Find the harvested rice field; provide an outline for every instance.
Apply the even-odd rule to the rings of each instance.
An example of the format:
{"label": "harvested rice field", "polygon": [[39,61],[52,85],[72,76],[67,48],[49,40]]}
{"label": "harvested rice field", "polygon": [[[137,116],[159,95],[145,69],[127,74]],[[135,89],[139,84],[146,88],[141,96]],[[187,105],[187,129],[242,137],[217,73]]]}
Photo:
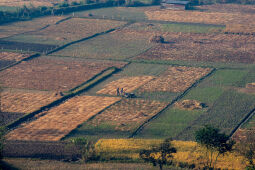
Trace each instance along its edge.
{"label": "harvested rice field", "polygon": [[152,76],[137,76],[135,77],[129,77],[121,78],[115,81],[113,81],[109,83],[102,89],[97,92],[97,94],[104,94],[113,95],[117,95],[117,89],[118,87],[120,92],[123,87],[124,92],[129,93],[133,91],[143,85],[156,78]]}
{"label": "harvested rice field", "polygon": [[102,123],[109,123],[115,126],[115,130],[126,131],[134,130],[136,128],[144,122],[156,114],[164,108],[165,108],[167,104],[165,103],[160,102],[156,101],[152,101],[136,99],[122,99],[121,101],[113,105],[109,108],[104,111],[89,122],[89,124],[92,124],[93,126],[97,126],[101,124]]}
{"label": "harvested rice field", "polygon": [[[237,25],[236,27],[233,27],[233,31],[234,31],[246,33],[255,33],[254,30],[255,23],[254,18],[254,14],[246,13],[235,13],[211,12],[189,11],[167,10],[155,10],[153,11],[144,11],[147,16],[149,20],[160,20],[165,21],[180,22],[195,23],[214,24],[221,25],[225,25],[229,28],[228,31],[232,33],[232,27],[230,27],[233,26]],[[237,26],[241,25],[244,27]],[[232,26],[227,25],[230,24]]]}
{"label": "harvested rice field", "polygon": [[1,93],[1,111],[4,112],[10,112],[21,113],[25,114],[26,113],[30,113],[37,110],[46,105],[49,104],[58,99],[62,97],[61,96],[53,92],[37,91],[29,91],[21,90],[23,91],[11,90],[6,90]]}
{"label": "harvested rice field", "polygon": [[154,45],[149,40],[151,36],[151,33],[138,32],[133,30],[117,30],[101,36],[98,36],[92,39],[71,45],[63,49],[52,54],[53,55],[71,57],[89,58],[94,59],[125,59],[133,57],[138,55],[142,53],[146,50],[150,48]]}
{"label": "harvested rice field", "polygon": [[[0,0],[0,6],[12,6],[10,7],[14,6],[21,7],[25,5],[29,7],[31,5],[36,6],[34,7],[43,6],[53,6],[54,4],[63,2],[65,0],[28,0],[30,1],[26,0]],[[77,0],[68,0],[69,3],[74,2],[80,2]]]}
{"label": "harvested rice field", "polygon": [[162,35],[166,41],[172,43],[166,44],[159,44],[142,54],[134,58],[140,60],[168,60],[173,61],[177,60],[196,61],[218,62],[231,63],[255,63],[255,36],[240,35],[220,34],[204,34],[182,33],[177,34],[175,33],[166,33]]}
{"label": "harvested rice field", "polygon": [[83,83],[104,70],[110,67],[116,67],[121,68],[127,63],[121,62],[101,61],[95,62],[89,61],[59,58],[47,57],[40,57],[32,60],[26,61],[7,69],[0,72],[0,80],[4,87],[16,88],[31,89],[40,90],[44,90],[65,91],[75,87]]}
{"label": "harvested rice field", "polygon": [[95,115],[99,112],[120,100],[120,98],[112,97],[85,96],[78,96],[80,97],[75,97],[67,101],[60,105],[49,110],[44,112],[44,115],[33,121],[32,122],[24,123],[18,128],[12,131],[6,136],[7,140],[20,140],[41,141],[57,141],[59,140],[69,133],[79,125],[84,122],[88,120],[90,117]]}
{"label": "harvested rice field", "polygon": [[44,29],[30,33],[14,36],[10,38],[6,39],[6,40],[22,42],[30,42],[44,44],[62,45],[66,43],[74,41],[90,36],[94,35],[94,34],[103,32],[113,28],[115,28],[124,24],[126,22],[107,20],[92,19],[76,18],[73,18],[66,20],[57,24],[50,25],[50,26]]}
{"label": "harvested rice field", "polygon": [[161,75],[157,78],[153,80],[142,86],[139,90],[140,92],[147,91],[152,92],[156,91],[173,92],[182,92],[185,90],[198,80],[211,72],[211,68],[202,68],[188,67],[182,66],[180,67],[171,67]]}
{"label": "harvested rice field", "polygon": [[25,54],[10,52],[0,52],[0,69],[4,68],[16,62],[26,58],[30,56],[30,54]]}
{"label": "harvested rice field", "polygon": [[0,38],[4,38],[15,35],[20,34],[27,32],[36,31],[43,28],[49,26],[47,25],[55,24],[59,21],[65,18],[64,16],[48,16],[50,17],[45,17],[37,18],[32,20],[26,21],[15,22],[7,24],[1,25]]}

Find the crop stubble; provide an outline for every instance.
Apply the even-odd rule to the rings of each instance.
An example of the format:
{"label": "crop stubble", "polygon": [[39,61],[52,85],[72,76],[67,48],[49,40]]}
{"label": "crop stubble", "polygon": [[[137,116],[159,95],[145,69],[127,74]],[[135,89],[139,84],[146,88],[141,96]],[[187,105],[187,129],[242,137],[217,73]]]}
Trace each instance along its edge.
{"label": "crop stubble", "polygon": [[177,34],[175,33],[165,33],[161,35],[163,35],[168,42],[173,42],[169,44],[160,44],[154,47],[134,59],[157,60],[189,60],[198,61],[221,62],[226,62],[249,63],[255,63],[255,36],[240,35],[220,34],[204,34],[182,33]]}
{"label": "crop stubble", "polygon": [[114,66],[119,68],[123,67],[126,63],[116,62],[94,62],[75,60],[58,59],[54,58],[43,57],[41,58],[37,58],[24,62],[0,72],[0,80],[5,87],[18,88],[32,89],[41,90],[55,90],[59,91],[68,90],[77,86],[83,83],[107,68]]}
{"label": "crop stubble", "polygon": [[29,54],[25,54],[10,52],[0,52],[0,60],[5,60],[14,61],[12,60],[17,61],[19,61],[26,58],[30,56]]}
{"label": "crop stubble", "polygon": [[58,106],[53,108],[48,111],[45,111],[45,115],[29,123],[24,123],[18,128],[12,131],[6,136],[7,140],[21,140],[42,141],[57,141],[69,133],[79,125],[88,120],[92,116],[96,114],[112,104],[120,100],[120,98],[112,97],[87,96],[79,96],[73,98]]}
{"label": "crop stubble", "polygon": [[57,99],[58,99],[62,96],[59,95],[56,95],[56,93],[48,92],[39,92],[41,91],[32,92],[26,91],[28,92],[22,91],[13,91],[6,90],[1,93],[1,111],[6,112],[26,113],[29,113],[34,111],[45,105],[49,104]]}
{"label": "crop stubble", "polygon": [[202,68],[188,67],[183,66],[179,67],[171,67],[161,75],[157,78],[153,80],[142,86],[139,90],[141,92],[145,91],[154,92],[158,91],[169,92],[182,92],[185,90],[202,77],[210,73],[211,69],[209,68]]}
{"label": "crop stubble", "polygon": [[119,79],[115,81],[113,81],[108,84],[102,89],[97,92],[97,94],[102,94],[117,95],[117,89],[118,87],[120,91],[122,87],[124,91],[125,92],[129,93],[131,92],[155,78],[156,77],[150,76],[137,76],[135,77],[127,77]]}
{"label": "crop stubble", "polygon": [[98,115],[90,122],[89,123],[95,126],[105,122],[110,123],[114,125],[116,130],[127,131],[131,130],[135,128],[156,114],[160,111],[165,107],[166,107],[166,103],[164,103],[157,101],[152,101],[136,99],[122,99],[122,100],[109,108],[105,110],[105,111]]}

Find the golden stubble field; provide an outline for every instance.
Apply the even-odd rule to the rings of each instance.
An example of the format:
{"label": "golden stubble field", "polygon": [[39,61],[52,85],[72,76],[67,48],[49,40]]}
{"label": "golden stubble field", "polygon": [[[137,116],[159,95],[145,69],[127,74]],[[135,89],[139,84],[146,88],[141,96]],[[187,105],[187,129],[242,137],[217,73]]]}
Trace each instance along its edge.
{"label": "golden stubble field", "polygon": [[116,130],[127,131],[137,128],[137,127],[150,118],[155,115],[164,108],[165,108],[167,104],[162,102],[137,99],[122,99],[121,101],[113,105],[109,108],[104,111],[100,114],[95,117],[90,123],[95,126],[100,124],[101,123],[106,123],[114,125]]}
{"label": "golden stubble field", "polygon": [[30,113],[37,110],[46,105],[51,103],[56,100],[60,98],[61,96],[53,92],[39,91],[31,91],[19,90],[21,91],[13,90],[6,90],[1,93],[1,111],[6,112],[25,113]]}
{"label": "golden stubble field", "polygon": [[102,110],[120,100],[120,98],[114,97],[85,96],[78,96],[66,101],[62,104],[42,113],[42,116],[32,122],[24,123],[18,128],[14,130],[7,134],[6,139],[9,140],[18,140],[39,141],[57,141],[59,140],[69,133],[79,125],[88,120],[90,117],[95,115]]}
{"label": "golden stubble field", "polygon": [[117,95],[117,89],[118,87],[120,91],[122,87],[123,88],[124,92],[129,93],[131,92],[155,78],[156,77],[150,76],[136,76],[134,77],[129,77],[121,78],[117,80],[111,82],[104,86],[102,90],[97,91],[97,94],[104,94],[113,95]]}
{"label": "golden stubble field", "polygon": [[201,78],[205,76],[211,72],[211,68],[203,68],[189,67],[181,66],[179,67],[169,67],[167,71],[166,71],[157,78],[151,81],[144,85],[140,88],[139,89],[140,92],[146,91],[153,92],[157,91],[170,92],[182,92],[188,88],[194,83]]}
{"label": "golden stubble field", "polygon": [[0,72],[0,79],[2,86],[6,87],[15,88],[31,89],[40,90],[51,90],[60,91],[69,90],[83,83],[91,78],[97,74],[110,67],[114,66],[119,68],[123,67],[126,63],[120,62],[110,62],[106,61],[102,62],[100,61],[96,62],[80,60],[66,59],[55,58],[45,57],[40,57],[27,61],[25,61],[19,64]]}

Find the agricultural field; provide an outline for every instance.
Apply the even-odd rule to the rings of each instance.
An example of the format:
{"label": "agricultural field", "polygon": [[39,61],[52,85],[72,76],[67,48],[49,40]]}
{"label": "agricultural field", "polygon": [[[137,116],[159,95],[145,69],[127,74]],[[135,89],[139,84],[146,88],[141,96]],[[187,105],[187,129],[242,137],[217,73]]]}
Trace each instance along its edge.
{"label": "agricultural field", "polygon": [[103,137],[127,137],[131,135],[139,126],[166,107],[166,103],[156,101],[152,101],[139,99],[122,99],[120,102],[116,103],[99,114],[92,119],[85,123],[81,126],[73,131],[68,137],[69,138],[80,136],[86,136],[90,138],[95,138],[97,139]]}
{"label": "agricultural field", "polygon": [[118,87],[121,91],[122,87],[124,91],[123,92],[129,93],[133,91],[143,85],[147,83],[153,79],[155,79],[155,77],[149,76],[140,76],[136,77],[128,77],[119,79],[108,84],[102,89],[97,92],[97,94],[101,94],[118,95],[116,94],[116,90]]}
{"label": "agricultural field", "polygon": [[7,69],[0,72],[0,81],[2,82],[2,86],[12,88],[20,88],[42,90],[65,91],[72,89],[90,79],[94,76],[106,69],[110,67],[115,67],[119,68],[123,67],[126,63],[122,62],[115,62],[107,61],[103,62],[101,61],[97,62],[93,62],[89,61],[60,58],[46,57],[40,57],[27,61],[25,61],[19,64]]}
{"label": "agricultural field", "polygon": [[254,30],[255,22],[253,19],[253,13],[247,13],[229,12],[223,13],[225,12],[209,12],[203,11],[205,12],[197,11],[189,11],[167,10],[161,10],[157,9],[159,10],[151,10],[145,11],[145,13],[149,20],[155,20],[168,21],[177,22],[198,23],[211,24],[222,25],[226,25],[227,27],[225,31],[228,32],[245,33],[249,33],[254,34]]}
{"label": "agricultural field", "polygon": [[10,52],[0,52],[0,69],[4,68],[14,63],[22,60],[29,57],[32,54],[25,54]]}
{"label": "agricultural field", "polygon": [[197,34],[183,33],[179,34],[173,33],[169,33],[163,36],[167,42],[172,42],[168,44],[159,44],[142,54],[134,58],[138,60],[155,60],[174,61],[178,60],[191,61],[202,62],[200,61],[211,62],[234,63],[255,63],[255,50],[255,40],[254,36],[239,35],[217,34]]}
{"label": "agricultural field", "polygon": [[97,33],[99,33],[115,28],[124,24],[125,24],[125,22],[106,20],[92,19],[76,18],[73,18],[66,20],[57,24],[53,24],[46,28],[30,33],[13,36],[4,40],[8,41],[12,41],[28,43],[31,42],[40,44],[61,45],[74,41],[87,37],[91,36]]}
{"label": "agricultural field", "polygon": [[139,90],[143,92],[144,91],[148,91],[152,92],[157,91],[161,91],[166,92],[164,91],[175,92],[182,92],[185,90],[201,78],[205,76],[211,72],[211,68],[205,68],[185,67],[169,67],[169,69],[164,73],[157,78],[151,81],[140,88]]}
{"label": "agricultural field", "polygon": [[59,140],[69,133],[79,125],[86,121],[90,118],[111,105],[120,100],[120,98],[110,97],[86,96],[82,96],[80,97],[75,97],[71,99],[66,101],[62,104],[49,110],[42,113],[42,116],[32,122],[24,123],[18,128],[14,130],[7,134],[7,140],[18,140],[41,141],[57,141]]}
{"label": "agricultural field", "polygon": [[99,59],[125,59],[133,57],[141,53],[150,48],[154,45],[149,40],[152,34],[148,33],[147,34],[131,30],[116,30],[112,32],[101,36],[99,36],[89,40],[74,44],[52,54],[52,55],[63,56],[67,56],[84,58]]}
{"label": "agricultural field", "polygon": [[[12,6],[17,7],[21,7],[25,5],[27,6],[31,6],[31,5],[35,7],[42,6],[53,6],[55,4],[60,3],[65,1],[63,0],[29,0],[31,1],[23,0],[11,0],[13,1],[7,0],[0,0],[0,6],[5,6],[9,7],[7,6],[14,7]],[[69,3],[74,2],[80,2],[77,0],[68,0]]]}
{"label": "agricultural field", "polygon": [[22,34],[26,32],[36,31],[45,28],[43,27],[47,27],[50,25],[55,24],[59,21],[67,17],[63,16],[48,16],[50,17],[45,17],[37,18],[32,20],[26,21],[22,21],[1,25],[1,29],[0,36],[1,39],[4,38],[19,34]]}
{"label": "agricultural field", "polygon": [[39,109],[43,106],[44,106],[60,98],[61,96],[56,93],[52,92],[40,91],[32,91],[18,90],[12,89],[14,90],[6,90],[2,92],[1,93],[1,111],[6,112],[13,112],[27,114],[25,113],[30,113]]}

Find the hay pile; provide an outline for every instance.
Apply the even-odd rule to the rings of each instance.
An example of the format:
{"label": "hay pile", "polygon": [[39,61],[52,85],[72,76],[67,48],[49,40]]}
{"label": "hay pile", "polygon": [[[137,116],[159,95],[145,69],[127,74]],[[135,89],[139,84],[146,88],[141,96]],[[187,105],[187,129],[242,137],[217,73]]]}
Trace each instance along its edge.
{"label": "hay pile", "polygon": [[251,83],[246,84],[246,88],[249,89],[255,89],[255,82]]}
{"label": "hay pile", "polygon": [[179,102],[177,102],[176,101],[175,106],[181,109],[190,110],[201,109],[205,107],[206,106],[205,104],[195,100],[183,100]]}
{"label": "hay pile", "polygon": [[153,36],[150,38],[150,42],[157,43],[164,43],[165,42],[163,37],[161,36],[155,36],[157,35]]}

